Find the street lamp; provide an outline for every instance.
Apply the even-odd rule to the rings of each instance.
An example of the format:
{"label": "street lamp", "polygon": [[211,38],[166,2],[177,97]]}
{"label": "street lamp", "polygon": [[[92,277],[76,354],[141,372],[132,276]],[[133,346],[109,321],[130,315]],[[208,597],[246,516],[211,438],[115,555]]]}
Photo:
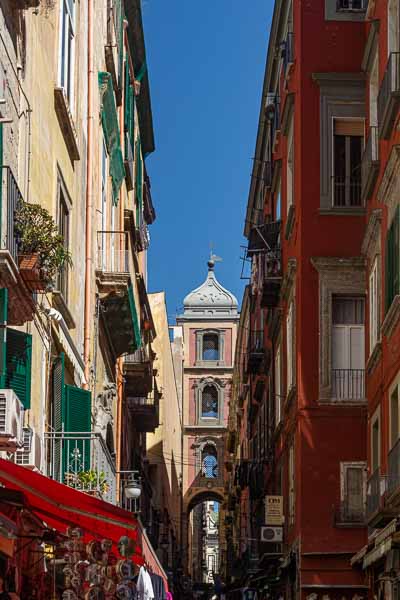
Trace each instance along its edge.
{"label": "street lamp", "polygon": [[137,481],[134,474],[132,474],[128,479],[125,484],[124,487],[124,491],[126,498],[131,499],[137,499],[140,497],[141,493],[141,486],[139,481]]}

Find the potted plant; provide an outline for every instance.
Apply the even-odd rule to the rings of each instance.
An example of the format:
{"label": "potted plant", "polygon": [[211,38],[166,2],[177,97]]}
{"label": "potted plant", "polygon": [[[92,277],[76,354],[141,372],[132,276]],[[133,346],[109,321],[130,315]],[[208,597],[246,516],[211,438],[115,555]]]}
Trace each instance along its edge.
{"label": "potted plant", "polygon": [[98,493],[103,494],[107,493],[109,489],[109,485],[106,479],[104,472],[102,471],[98,473],[97,471],[93,470],[89,470],[87,471],[82,471],[77,474],[78,483],[79,487],[81,487],[83,491],[90,493]]}
{"label": "potted plant", "polygon": [[19,267],[21,275],[28,287],[33,291],[44,291],[52,284],[57,273],[63,268],[72,264],[70,252],[65,248],[63,237],[58,233],[58,229],[54,220],[45,208],[37,204],[31,204],[24,202],[20,202],[15,212],[15,230],[17,238],[19,258]]}

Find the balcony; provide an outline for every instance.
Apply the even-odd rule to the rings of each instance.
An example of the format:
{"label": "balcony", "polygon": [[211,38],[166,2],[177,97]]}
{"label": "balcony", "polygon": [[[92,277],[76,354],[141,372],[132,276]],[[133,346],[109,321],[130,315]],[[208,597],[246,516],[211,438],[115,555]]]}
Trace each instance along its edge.
{"label": "balcony", "polygon": [[391,135],[393,126],[396,119],[400,103],[400,52],[392,52],[389,56],[384,76],[380,88],[377,101],[378,107],[378,114],[379,136],[382,139],[388,139]]}
{"label": "balcony", "polygon": [[146,347],[141,347],[133,353],[129,354],[124,357],[123,369],[125,381],[125,387],[127,395],[131,393],[137,396],[145,396],[153,391],[153,365],[154,355],[149,343]]}
{"label": "balcony", "polygon": [[281,233],[281,222],[277,221],[269,224],[269,228],[268,247],[265,253],[263,269],[263,283],[261,305],[264,308],[273,308],[277,306],[279,302],[282,279],[282,260],[280,239]]}
{"label": "balcony", "polygon": [[365,373],[364,369],[332,369],[332,398],[339,401],[348,400],[356,400],[365,401]]}
{"label": "balcony", "polygon": [[336,506],[334,517],[336,526],[345,528],[349,527],[361,527],[366,525],[366,510],[365,506],[359,507],[351,507],[347,501],[342,501],[337,508]]}
{"label": "balcony", "polygon": [[101,434],[89,432],[48,432],[44,434],[45,446],[45,453],[46,476],[59,482],[112,503],[116,504],[116,472],[114,462]]}
{"label": "balcony", "polygon": [[337,10],[343,12],[362,12],[366,10],[368,5],[368,0],[337,0]]}
{"label": "balcony", "polygon": [[363,203],[371,197],[379,172],[379,144],[378,127],[370,127],[370,132],[366,144],[362,159],[361,168],[361,195]]}
{"label": "balcony", "polygon": [[256,374],[260,372],[264,359],[263,335],[263,331],[251,331],[250,336],[249,347],[247,361],[247,372],[251,374]]}
{"label": "balcony", "polygon": [[21,325],[33,319],[35,308],[34,298],[24,281],[18,267],[18,249],[14,215],[19,203],[24,201],[11,169],[7,167],[0,167],[0,195],[2,209],[0,235],[0,287],[7,288],[9,292],[8,307],[8,325]]}
{"label": "balcony", "polygon": [[126,396],[126,403],[128,411],[134,416],[135,427],[138,432],[153,432],[159,425],[159,395],[156,390],[153,396],[132,396],[127,393]]}
{"label": "balcony", "polygon": [[107,7],[107,40],[105,48],[105,56],[107,71],[111,74],[114,90],[116,91],[117,101],[118,105],[121,101],[121,82],[123,51],[123,23],[122,0],[108,0]]}
{"label": "balcony", "polygon": [[110,344],[110,349],[115,358],[127,353],[134,352],[141,344],[140,328],[134,293],[129,270],[129,261],[130,253],[128,232],[116,231],[98,231],[97,236],[97,250],[96,281],[99,293],[101,321]]}

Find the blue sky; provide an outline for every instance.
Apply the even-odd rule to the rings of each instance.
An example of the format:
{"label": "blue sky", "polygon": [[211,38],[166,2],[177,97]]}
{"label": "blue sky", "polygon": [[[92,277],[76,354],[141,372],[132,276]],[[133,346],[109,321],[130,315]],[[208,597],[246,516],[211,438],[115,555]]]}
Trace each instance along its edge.
{"label": "blue sky", "polygon": [[244,219],[250,180],[273,0],[143,0],[143,14],[152,103],[156,150],[147,160],[157,218],[151,229],[151,244],[149,254],[149,291],[166,290],[170,323],[181,309],[184,296],[205,279],[210,243],[214,244],[214,252],[224,259],[216,268],[217,278],[241,300],[245,281],[240,280]]}

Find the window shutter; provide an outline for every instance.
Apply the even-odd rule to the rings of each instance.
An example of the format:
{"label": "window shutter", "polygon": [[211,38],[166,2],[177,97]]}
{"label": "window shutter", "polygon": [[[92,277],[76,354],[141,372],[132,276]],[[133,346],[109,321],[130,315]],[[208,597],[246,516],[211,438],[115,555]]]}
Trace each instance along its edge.
{"label": "window shutter", "polygon": [[364,326],[351,326],[350,329],[350,369],[364,369],[365,363],[365,351],[364,330]]}
{"label": "window shutter", "polygon": [[346,468],[346,476],[345,503],[349,516],[354,515],[362,514],[363,508],[363,468],[354,466]]}
{"label": "window shutter", "polygon": [[355,136],[364,137],[364,120],[339,119],[334,119],[334,135],[351,136]]}
{"label": "window shutter", "polygon": [[[65,409],[65,397],[64,374],[64,353],[61,353],[54,361],[52,369],[52,379],[51,383],[52,387],[52,424],[54,432],[61,432],[63,428]],[[62,438],[60,437],[54,439],[51,450],[52,451],[53,477],[59,481],[63,481],[62,473],[64,472],[61,459]]]}
{"label": "window shutter", "polygon": [[136,308],[136,305],[134,297],[132,285],[129,285],[128,290],[128,297],[130,308],[132,320],[133,329],[134,333],[134,338],[132,348],[132,352],[138,349],[142,344],[141,335],[138,316]]}
{"label": "window shutter", "polygon": [[139,137],[136,143],[136,200],[137,204],[136,213],[136,226],[142,223],[143,201],[143,167],[142,163],[141,142]]}
{"label": "window shutter", "polygon": [[[71,385],[65,385],[65,431],[72,433],[73,432],[90,434],[91,430],[91,392]],[[64,464],[68,464],[71,460],[71,450],[75,452],[79,450],[79,470],[86,471],[90,470],[90,440],[87,436],[80,441],[76,438],[69,442],[67,438],[72,438],[72,435],[67,437],[64,447]]]}
{"label": "window shutter", "polygon": [[335,325],[332,329],[332,369],[345,369],[349,368],[348,351],[348,327]]}
{"label": "window shutter", "polygon": [[6,342],[6,388],[12,388],[22,403],[25,409],[29,409],[31,404],[31,373],[32,351],[32,335],[16,330],[8,328]]}

